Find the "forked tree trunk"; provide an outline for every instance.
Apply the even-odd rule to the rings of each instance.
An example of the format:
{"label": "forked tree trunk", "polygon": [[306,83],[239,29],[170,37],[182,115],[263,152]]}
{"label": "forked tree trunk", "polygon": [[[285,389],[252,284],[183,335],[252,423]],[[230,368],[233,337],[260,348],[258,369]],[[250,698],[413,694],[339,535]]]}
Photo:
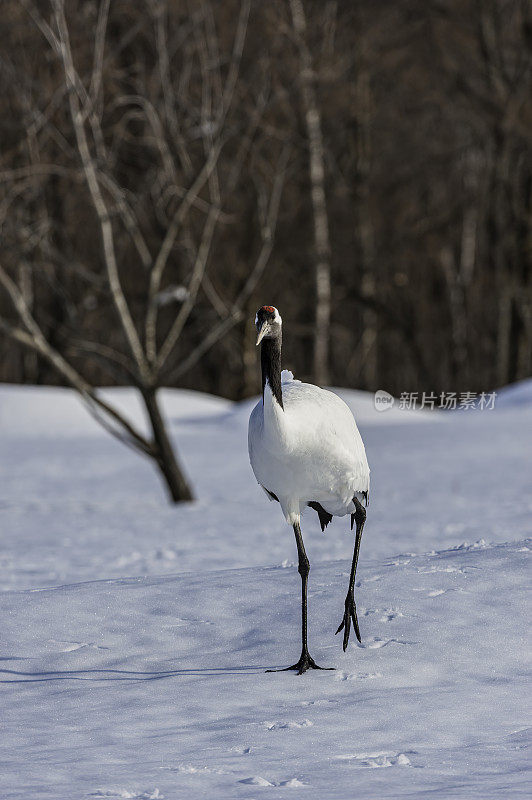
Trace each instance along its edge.
{"label": "forked tree trunk", "polygon": [[175,503],[194,500],[194,496],[170,441],[166,428],[166,424],[160,409],[155,389],[140,389],[150,421],[153,435],[153,443],[156,451],[154,457],[171,501]]}

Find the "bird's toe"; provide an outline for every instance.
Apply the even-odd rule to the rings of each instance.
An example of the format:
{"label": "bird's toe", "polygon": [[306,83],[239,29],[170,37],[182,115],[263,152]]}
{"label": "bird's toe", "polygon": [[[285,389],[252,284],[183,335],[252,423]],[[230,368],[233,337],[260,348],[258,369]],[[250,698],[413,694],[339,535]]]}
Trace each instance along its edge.
{"label": "bird's toe", "polygon": [[348,595],[346,598],[344,616],[341,623],[338,628],[335,635],[344,630],[343,643],[343,650],[346,651],[350,635],[351,623],[352,623],[357,640],[361,643],[361,638],[357,615],[355,602],[353,596]]}

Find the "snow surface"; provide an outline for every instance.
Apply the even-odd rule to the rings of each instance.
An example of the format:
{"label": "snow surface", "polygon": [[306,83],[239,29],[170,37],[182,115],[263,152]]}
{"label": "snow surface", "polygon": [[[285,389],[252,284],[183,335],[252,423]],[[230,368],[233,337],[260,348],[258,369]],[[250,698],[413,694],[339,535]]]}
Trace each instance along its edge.
{"label": "snow surface", "polygon": [[[178,508],[167,506],[153,467],[102,432],[73,395],[62,389],[0,386],[0,580],[2,611],[0,658],[0,798],[27,800],[234,798],[361,798],[510,798],[531,796],[527,770],[532,729],[527,702],[528,667],[526,590],[532,528],[532,385],[531,381],[493,411],[446,414],[373,410],[371,396],[341,390],[357,417],[372,470],[372,493],[360,559],[356,595],[363,642],[352,640],[345,655],[334,632],[342,617],[353,542],[346,519],[335,519],[323,535],[314,512],[304,514],[302,527],[312,568],[309,581],[310,651],[320,664],[337,667],[335,672],[265,674],[264,669],[293,663],[299,655],[299,585],[295,543],[276,503],[269,503],[254,481],[246,456],[247,419],[254,401],[238,404],[192,392],[164,391],[164,404],[179,451],[200,499]],[[106,394],[135,416],[142,412],[132,391],[111,389]]]}

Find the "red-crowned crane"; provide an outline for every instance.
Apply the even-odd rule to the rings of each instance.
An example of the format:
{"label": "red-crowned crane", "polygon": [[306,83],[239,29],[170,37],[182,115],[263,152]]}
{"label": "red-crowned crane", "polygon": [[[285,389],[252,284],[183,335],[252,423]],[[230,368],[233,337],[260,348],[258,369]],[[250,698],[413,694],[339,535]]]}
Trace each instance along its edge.
{"label": "red-crowned crane", "polygon": [[288,524],[293,527],[298,551],[298,569],[302,583],[302,651],[299,661],[286,669],[302,673],[309,669],[321,669],[309,654],[307,640],[307,584],[310,565],[305,551],[300,525],[300,513],[308,505],[317,512],[323,531],[334,516],[351,515],[351,530],[356,522],[355,545],[343,619],[336,633],[343,629],[343,651],[347,648],[352,621],[356,637],[360,640],[354,593],[355,576],[362,533],[366,517],[366,507],[369,489],[369,468],[363,442],[350,409],[337,395],[320,387],[295,380],[290,372],[281,372],[282,321],[278,310],[271,306],[262,306],[256,314],[255,322],[258,334],[257,345],[261,344],[262,396],[250,415],[248,434],[249,458],[256,479],[272,500],[278,501]]}

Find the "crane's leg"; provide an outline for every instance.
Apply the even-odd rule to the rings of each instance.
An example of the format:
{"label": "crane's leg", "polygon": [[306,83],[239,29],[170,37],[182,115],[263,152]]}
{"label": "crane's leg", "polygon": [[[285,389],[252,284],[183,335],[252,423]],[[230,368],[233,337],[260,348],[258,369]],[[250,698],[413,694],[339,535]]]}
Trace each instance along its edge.
{"label": "crane's leg", "polygon": [[353,519],[356,523],[356,533],[353,558],[348,591],[345,601],[345,610],[343,619],[335,634],[338,634],[342,629],[344,630],[343,643],[343,651],[347,649],[350,631],[351,620],[352,621],[356,637],[361,642],[360,632],[358,622],[354,597],[354,589],[356,572],[363,529],[366,519],[366,510],[355,496],[353,500],[356,508],[355,513],[351,515],[351,527],[353,527]]}
{"label": "crane's leg", "polygon": [[317,665],[308,652],[307,635],[307,588],[308,576],[310,569],[309,561],[305,550],[299,522],[297,522],[293,525],[298,551],[298,571],[301,577],[302,585],[302,651],[299,661],[291,666],[282,670],[267,670],[267,672],[297,670],[298,674],[302,674],[309,669],[313,669],[326,670],[335,668],[324,668]]}

